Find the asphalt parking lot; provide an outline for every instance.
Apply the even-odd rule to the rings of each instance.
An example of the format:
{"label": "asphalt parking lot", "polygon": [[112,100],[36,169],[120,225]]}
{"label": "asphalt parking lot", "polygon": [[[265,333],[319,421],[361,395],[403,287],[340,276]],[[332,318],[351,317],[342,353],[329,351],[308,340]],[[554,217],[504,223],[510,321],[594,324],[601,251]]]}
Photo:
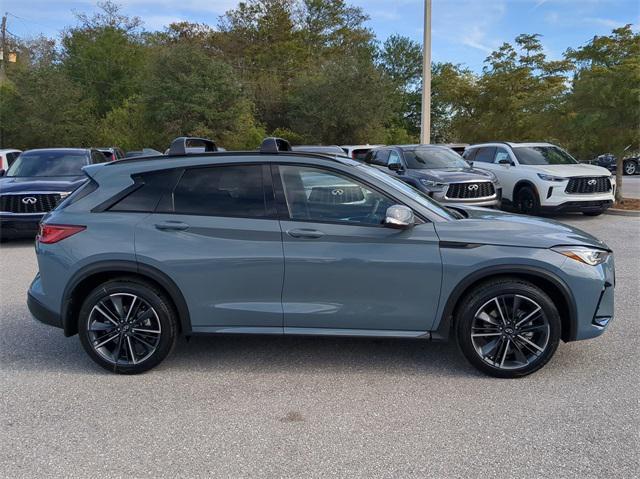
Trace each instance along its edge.
{"label": "asphalt parking lot", "polygon": [[633,198],[640,198],[640,175],[633,176],[624,176],[622,183],[622,191],[624,197]]}
{"label": "asphalt parking lot", "polygon": [[592,341],[562,344],[552,362],[533,376],[518,380],[498,380],[483,376],[465,362],[455,345],[417,341],[252,337],[201,337],[179,342],[175,352],[155,370],[137,377],[118,376],[105,372],[86,357],[77,338],[64,338],[61,331],[33,321],[25,305],[26,290],[37,269],[31,242],[3,243],[0,253],[0,475],[4,477],[64,476],[145,477],[409,477],[637,477],[640,472],[640,347],[640,218],[605,215],[593,219],[575,215],[556,219],[578,226],[605,240],[615,250],[617,266],[616,317],[607,334]]}

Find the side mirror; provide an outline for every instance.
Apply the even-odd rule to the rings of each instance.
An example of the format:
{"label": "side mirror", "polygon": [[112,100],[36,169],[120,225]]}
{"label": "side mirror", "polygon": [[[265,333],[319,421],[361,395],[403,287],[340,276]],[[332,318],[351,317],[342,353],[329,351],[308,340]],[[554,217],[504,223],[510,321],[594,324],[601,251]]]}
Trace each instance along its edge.
{"label": "side mirror", "polygon": [[399,162],[393,162],[388,164],[388,168],[393,171],[399,172],[404,170],[403,169],[402,164]]}
{"label": "side mirror", "polygon": [[506,158],[505,158],[498,160],[498,164],[503,165],[513,165],[513,164],[510,159]]}
{"label": "side mirror", "polygon": [[0,169],[0,177],[4,176],[6,172],[4,169]]}
{"label": "side mirror", "polygon": [[415,224],[415,217],[413,211],[409,208],[403,205],[392,205],[387,209],[384,223],[386,227],[401,229],[405,229],[413,227]]}
{"label": "side mirror", "polygon": [[467,162],[472,169],[474,165],[474,162],[472,161],[467,161]]}

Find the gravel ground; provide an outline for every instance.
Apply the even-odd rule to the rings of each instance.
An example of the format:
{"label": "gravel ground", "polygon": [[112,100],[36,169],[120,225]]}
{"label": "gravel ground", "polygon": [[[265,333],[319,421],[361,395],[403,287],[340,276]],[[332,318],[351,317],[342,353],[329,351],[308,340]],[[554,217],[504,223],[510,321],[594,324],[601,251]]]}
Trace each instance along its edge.
{"label": "gravel ground", "polygon": [[130,377],[109,374],[88,360],[77,338],[64,338],[61,331],[32,321],[25,304],[25,292],[37,269],[32,245],[26,241],[3,244],[0,255],[0,475],[6,477],[152,477],[408,477],[637,477],[640,473],[639,341],[640,219],[605,215],[595,218],[568,216],[558,218],[602,237],[616,252],[617,264],[616,318],[606,335],[591,341],[562,344],[552,362],[533,376],[518,380],[498,380],[483,376],[466,363],[455,345],[419,341],[252,337],[201,337],[180,341],[174,353],[160,367],[145,375]]}

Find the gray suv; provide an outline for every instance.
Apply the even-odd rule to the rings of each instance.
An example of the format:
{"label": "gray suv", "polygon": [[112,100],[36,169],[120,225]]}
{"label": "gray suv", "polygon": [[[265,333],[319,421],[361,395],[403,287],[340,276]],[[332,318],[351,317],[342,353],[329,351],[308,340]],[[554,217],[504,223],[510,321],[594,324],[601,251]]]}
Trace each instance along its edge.
{"label": "gray suv", "polygon": [[453,336],[470,362],[484,372],[497,377],[518,377],[534,372],[550,360],[560,342],[592,338],[603,333],[613,316],[614,259],[606,244],[577,229],[551,221],[471,207],[446,209],[419,191],[367,165],[333,155],[290,151],[286,141],[267,138],[259,151],[186,154],[118,161],[86,167],[87,182],[44,218],[36,244],[39,271],[28,292],[28,307],[38,320],[62,328],[66,336],[78,335],[87,353],[98,364],[117,373],[138,373],[156,366],[169,354],[179,335],[231,333],[414,338],[440,340]]}
{"label": "gray suv", "polygon": [[493,207],[500,208],[502,189],[495,175],[488,171],[474,168],[452,149],[444,146],[430,145],[401,145],[399,146],[387,146],[371,150],[365,158],[365,162],[389,174],[423,192],[443,204]]}

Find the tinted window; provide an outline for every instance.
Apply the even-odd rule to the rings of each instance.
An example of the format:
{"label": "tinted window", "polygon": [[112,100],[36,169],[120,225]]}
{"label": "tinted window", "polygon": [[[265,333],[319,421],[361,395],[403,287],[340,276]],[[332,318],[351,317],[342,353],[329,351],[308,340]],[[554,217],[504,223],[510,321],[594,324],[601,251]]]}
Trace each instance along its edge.
{"label": "tinted window", "polygon": [[528,165],[546,165],[569,164],[574,164],[579,163],[573,157],[563,150],[554,146],[540,146],[538,147],[514,147],[513,150],[516,157],[521,164]]}
{"label": "tinted window", "polygon": [[374,152],[371,163],[375,165],[381,166],[385,166],[385,168],[388,164],[388,160],[390,152],[390,150],[378,150]]}
{"label": "tinted window", "polygon": [[298,220],[326,222],[341,222],[368,225],[381,225],[385,218],[387,208],[396,203],[385,196],[348,177],[332,172],[316,168],[293,166],[280,166],[279,169],[290,219]]}
{"label": "tinted window", "polygon": [[92,163],[95,164],[102,163],[106,161],[107,161],[105,155],[102,153],[98,151],[92,151],[91,153],[92,159]]}
{"label": "tinted window", "polygon": [[238,166],[224,166],[192,169],[186,170],[173,193],[174,211],[178,214],[188,214],[218,216],[251,217],[266,217],[265,195],[263,183],[262,166],[258,165],[240,165]]}
{"label": "tinted window", "polygon": [[431,169],[454,168],[468,168],[469,166],[463,158],[452,150],[448,148],[439,148],[418,148],[411,150],[405,150],[404,153],[406,162],[409,169]]}
{"label": "tinted window", "polygon": [[353,150],[351,155],[353,159],[360,161],[364,161],[365,158],[370,149],[357,149]]}
{"label": "tinted window", "polygon": [[81,168],[89,164],[89,156],[85,151],[71,150],[34,150],[22,153],[8,170],[7,176],[27,177],[82,176]]}
{"label": "tinted window", "polygon": [[77,202],[92,193],[98,189],[98,185],[93,179],[89,179],[79,187],[60,203],[58,205],[55,209],[59,210],[63,209]]}
{"label": "tinted window", "polygon": [[391,164],[399,164],[401,165],[402,163],[401,159],[399,155],[396,151],[391,151],[387,162],[387,166]]}
{"label": "tinted window", "polygon": [[11,166],[20,154],[19,152],[10,152],[6,154],[6,158],[8,163],[8,166]]}
{"label": "tinted window", "polygon": [[475,155],[474,162],[493,163],[494,161],[496,147],[482,147],[477,150],[476,157]]}
{"label": "tinted window", "polygon": [[167,205],[161,209],[171,211],[171,201],[170,195],[182,171],[178,169],[176,170],[167,170],[152,172],[134,176],[134,186],[125,191],[126,195],[109,209],[113,211],[146,212],[154,212],[162,199],[166,198]]}
{"label": "tinted window", "polygon": [[477,151],[477,149],[471,149],[473,150],[468,150],[464,152],[463,157],[466,161],[474,161]]}

